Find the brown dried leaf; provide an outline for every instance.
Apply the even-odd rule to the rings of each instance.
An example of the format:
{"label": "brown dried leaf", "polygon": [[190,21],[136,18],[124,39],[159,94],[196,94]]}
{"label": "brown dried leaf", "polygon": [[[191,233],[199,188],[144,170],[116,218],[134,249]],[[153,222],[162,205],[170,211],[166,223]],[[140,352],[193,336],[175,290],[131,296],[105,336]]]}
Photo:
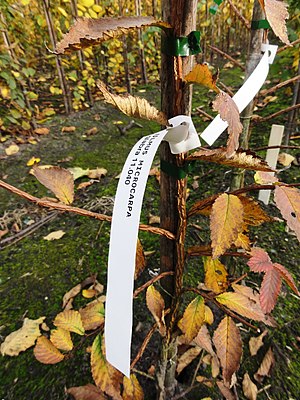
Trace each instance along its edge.
{"label": "brown dried leaf", "polygon": [[233,373],[238,370],[242,354],[242,342],[240,332],[233,321],[230,316],[225,316],[215,331],[213,338],[213,342],[216,348],[217,354],[221,364],[223,372],[223,377],[225,381],[230,384]]}
{"label": "brown dried leaf", "polygon": [[258,391],[257,386],[252,382],[248,373],[245,373],[244,376],[242,384],[243,390],[243,392],[246,398],[250,400],[256,400]]}
{"label": "brown dried leaf", "polygon": [[102,325],[104,321],[104,315],[105,315],[103,302],[97,299],[89,303],[84,307],[80,309],[79,310],[79,311],[82,321],[83,326],[85,331],[92,330],[96,329]]}
{"label": "brown dried leaf", "polygon": [[228,285],[227,284],[227,276],[228,274],[224,265],[217,259],[214,260],[210,257],[204,257],[205,282],[206,287],[212,291],[217,294],[222,292],[227,289]]}
{"label": "brown dried leaf", "polygon": [[241,195],[239,196],[238,196],[241,201],[243,205],[244,211],[244,221],[245,225],[244,230],[249,225],[254,226],[258,226],[265,222],[270,222],[271,218],[266,214],[260,206],[254,199]]}
{"label": "brown dried leaf", "polygon": [[291,164],[295,159],[295,157],[287,153],[281,153],[278,155],[278,159],[277,161],[282,165],[286,167],[290,166]]}
{"label": "brown dried leaf", "polygon": [[144,399],[144,395],[143,390],[135,374],[131,374],[129,379],[125,376],[124,375],[123,382],[123,388],[124,388],[122,396],[123,400],[142,400]]}
{"label": "brown dried leaf", "polygon": [[104,392],[115,400],[122,400],[122,397],[120,393],[120,387],[122,380],[122,374],[106,361],[104,345],[104,341],[101,335],[98,335],[95,339],[92,346],[91,357],[91,369],[93,378],[97,386]]}
{"label": "brown dried leaf", "polygon": [[290,42],[288,38],[287,31],[286,22],[285,20],[289,18],[289,14],[287,10],[288,6],[284,1],[272,0],[264,0],[264,6],[267,19],[271,26],[275,35],[279,37],[285,44],[290,45]]}
{"label": "brown dried leaf", "polygon": [[98,179],[102,177],[106,176],[107,172],[108,172],[107,169],[103,168],[101,168],[97,167],[96,169],[92,169],[88,172],[87,176],[92,179]]}
{"label": "brown dried leaf", "polygon": [[272,171],[272,168],[262,159],[254,153],[250,151],[238,150],[230,157],[227,156],[227,149],[222,147],[221,148],[210,150],[206,149],[202,149],[195,152],[191,154],[188,158],[188,160],[196,160],[198,159],[209,162],[213,162],[219,164],[226,165],[234,167],[252,170],[265,171]]}
{"label": "brown dried leaf", "polygon": [[49,134],[50,130],[48,128],[42,127],[41,128],[37,128],[34,130],[34,134],[35,133],[39,135],[45,135]]}
{"label": "brown dried leaf", "polygon": [[72,350],[73,346],[73,342],[72,341],[70,332],[64,329],[60,328],[51,331],[50,339],[54,346],[61,350],[68,351]]}
{"label": "brown dried leaf", "polygon": [[47,235],[43,237],[43,239],[48,241],[57,240],[61,239],[65,234],[65,232],[61,230],[56,231],[52,232]]}
{"label": "brown dried leaf", "polygon": [[186,368],[194,359],[198,357],[198,356],[201,352],[201,348],[197,347],[192,347],[189,349],[178,358],[178,362],[176,370],[179,375],[185,367]]}
{"label": "brown dried leaf", "polygon": [[227,400],[236,400],[236,398],[235,396],[229,388],[221,381],[217,381],[217,385],[221,393],[224,397]]}
{"label": "brown dried leaf", "polygon": [[126,115],[138,118],[154,121],[162,125],[167,125],[168,121],[164,113],[158,110],[153,106],[145,99],[139,97],[135,97],[130,95],[115,95],[109,92],[103,82],[99,82],[98,87],[103,95],[106,102],[113,105]]}
{"label": "brown dried leaf", "polygon": [[201,348],[202,348],[208,352],[213,358],[214,356],[215,358],[216,354],[213,349],[212,344],[211,338],[207,327],[206,325],[202,325],[197,335],[194,339],[194,343]]}
{"label": "brown dried leaf", "polygon": [[44,336],[40,336],[37,341],[34,350],[34,355],[36,359],[40,362],[44,364],[55,364],[63,360],[64,359],[64,355],[53,345],[51,341]]}
{"label": "brown dried leaf", "polygon": [[278,181],[278,179],[274,174],[273,172],[257,171],[254,176],[254,179],[257,184],[262,185],[268,184],[272,184]]}
{"label": "brown dried leaf", "polygon": [[62,39],[56,46],[56,54],[62,54],[71,50],[75,50],[82,49],[89,46],[98,44],[106,40],[119,37],[124,34],[127,34],[128,30],[145,26],[149,26],[153,25],[169,28],[170,25],[156,20],[152,17],[145,17],[140,16],[136,17],[105,18],[94,19],[90,18],[78,18],[68,33],[64,35]]}
{"label": "brown dried leaf", "polygon": [[298,239],[300,242],[300,190],[296,188],[292,187],[282,186],[276,186],[274,193],[274,200],[278,209],[280,210],[281,214],[286,221],[289,228],[295,232]]}
{"label": "brown dried leaf", "polygon": [[63,128],[62,126],[61,132],[73,132],[77,129],[76,128],[75,126],[64,126]]}
{"label": "brown dried leaf", "polygon": [[155,289],[154,285],[152,285],[147,288],[146,295],[146,300],[147,306],[149,310],[153,316],[158,325],[159,330],[162,336],[165,336],[166,332],[166,327],[164,319],[165,302],[159,291]]}
{"label": "brown dried leaf", "polygon": [[203,63],[205,64],[196,64],[193,69],[193,70],[188,73],[184,78],[186,82],[200,84],[209,88],[213,90],[218,93],[220,92],[216,85],[218,78],[219,73],[217,71],[217,73],[213,75],[208,65],[208,64]]}
{"label": "brown dried leaf", "polygon": [[64,308],[73,301],[73,300],[81,291],[85,286],[90,285],[95,282],[95,276],[91,276],[87,278],[82,282],[73,287],[72,289],[65,293],[65,294],[63,297],[63,301],[62,308]]}
{"label": "brown dried leaf", "polygon": [[75,400],[104,400],[108,399],[104,395],[102,391],[94,385],[90,384],[86,384],[88,385],[76,387],[72,387],[66,390],[67,393],[73,396]]}
{"label": "brown dried leaf", "polygon": [[249,349],[251,356],[255,356],[260,348],[263,346],[263,339],[268,333],[268,331],[266,329],[265,331],[257,337],[251,337],[249,341]]}
{"label": "brown dried leaf", "polygon": [[32,320],[28,318],[24,318],[23,326],[19,329],[9,334],[1,344],[0,350],[2,355],[17,356],[20,352],[24,351],[33,346],[36,340],[41,334],[40,329],[40,325],[44,322],[45,317],[41,317],[36,320]]}
{"label": "brown dried leaf", "polygon": [[5,152],[7,156],[13,155],[19,152],[20,149],[19,146],[13,143],[9,147],[5,148]]}
{"label": "brown dried leaf", "polygon": [[179,327],[184,334],[187,342],[191,342],[195,338],[199,331],[199,330],[204,322],[205,316],[205,307],[204,300],[202,296],[198,296],[193,300],[192,300],[186,308],[183,315],[182,319],[178,323]]}
{"label": "brown dried leaf", "polygon": [[65,310],[57,315],[53,323],[56,327],[59,327],[68,331],[76,333],[80,335],[84,335],[85,331],[82,322],[81,316],[79,312],[74,310]]}
{"label": "brown dried leaf", "polygon": [[267,376],[269,377],[270,375],[271,369],[274,364],[275,364],[275,360],[272,349],[270,347],[267,352],[263,359],[261,364],[258,370],[255,374],[254,377],[257,382],[261,383],[264,377]]}
{"label": "brown dried leaf", "polygon": [[220,91],[216,98],[213,102],[213,109],[219,113],[222,120],[226,121],[228,124],[228,130],[229,136],[227,144],[227,148],[226,153],[227,157],[231,157],[235,151],[239,146],[239,136],[242,131],[243,127],[240,121],[239,112],[238,108],[234,101],[226,92]]}
{"label": "brown dried leaf", "polygon": [[242,233],[239,233],[237,238],[234,244],[237,248],[241,248],[248,251],[249,249],[250,251],[250,241],[249,237]]}
{"label": "brown dried leaf", "polygon": [[146,266],[146,260],[144,252],[143,247],[139,239],[137,241],[136,255],[135,264],[135,272],[134,279],[137,279],[139,276],[144,270]]}
{"label": "brown dried leaf", "polygon": [[224,193],[218,197],[213,204],[210,219],[210,223],[212,246],[212,257],[215,259],[221,255],[236,241],[238,234],[242,232],[243,224],[243,204],[237,196]]}
{"label": "brown dried leaf", "polygon": [[55,194],[56,197],[61,201],[66,204],[72,204],[74,197],[74,181],[73,176],[70,171],[63,168],[57,167],[52,167],[44,169],[33,165],[33,171],[34,175],[39,181],[41,183]]}
{"label": "brown dried leaf", "polygon": [[261,285],[260,292],[260,302],[262,310],[266,313],[270,313],[274,308],[276,304],[278,296],[280,292],[281,288],[281,275],[278,270],[274,268],[266,272]]}

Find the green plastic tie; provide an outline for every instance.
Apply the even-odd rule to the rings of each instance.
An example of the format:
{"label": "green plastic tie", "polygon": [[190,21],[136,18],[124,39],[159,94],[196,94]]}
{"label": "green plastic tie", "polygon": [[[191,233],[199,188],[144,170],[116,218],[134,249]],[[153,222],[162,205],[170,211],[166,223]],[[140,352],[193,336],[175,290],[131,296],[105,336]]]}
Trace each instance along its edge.
{"label": "green plastic tie", "polygon": [[251,24],[251,28],[252,30],[265,29],[269,29],[270,27],[270,26],[269,22],[265,19],[261,20],[253,20]]}
{"label": "green plastic tie", "polygon": [[200,31],[192,31],[189,35],[185,37],[181,37],[163,36],[162,39],[162,52],[167,55],[174,56],[187,56],[199,54],[202,50],[200,44],[200,38],[201,36]]}
{"label": "green plastic tie", "polygon": [[185,178],[187,174],[186,169],[185,167],[178,167],[177,165],[168,163],[167,161],[161,160],[160,165],[161,171],[162,171],[168,175],[173,177],[179,180]]}
{"label": "green plastic tie", "polygon": [[215,15],[217,11],[218,7],[217,5],[214,5],[210,7],[209,10],[210,13]]}

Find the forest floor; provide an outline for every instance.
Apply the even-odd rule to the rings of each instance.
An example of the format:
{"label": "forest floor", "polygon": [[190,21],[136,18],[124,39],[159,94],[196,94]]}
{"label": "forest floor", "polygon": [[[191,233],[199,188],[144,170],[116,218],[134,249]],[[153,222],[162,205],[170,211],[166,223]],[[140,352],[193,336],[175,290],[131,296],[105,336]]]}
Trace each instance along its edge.
{"label": "forest floor", "polygon": [[[0,231],[7,227],[9,231],[0,242],[0,337],[1,341],[11,332],[20,328],[25,317],[33,319],[46,316],[48,325],[61,310],[62,298],[67,291],[93,274],[97,274],[98,281],[105,286],[109,235],[110,227],[108,223],[66,213],[56,213],[50,220],[46,221],[51,212],[42,209],[0,188]],[[129,150],[137,140],[143,136],[161,130],[155,123],[136,121],[144,127],[134,127],[121,136],[118,125],[121,121],[125,125],[132,120],[100,102],[92,108],[69,116],[56,116],[46,125],[51,129],[48,135],[36,137],[37,143],[20,145],[20,151],[12,156],[6,156],[4,150],[14,138],[0,145],[0,178],[13,185],[37,197],[50,196],[49,192],[29,173],[28,160],[32,157],[39,157],[42,165],[58,165],[62,167],[107,168],[107,175],[87,188],[76,191],[74,205],[110,215],[119,175]],[[57,400],[68,399],[64,389],[93,382],[89,366],[89,355],[82,346],[73,357],[55,366],[40,364],[34,357],[31,349],[15,357],[2,357],[0,365],[0,400],[35,400],[46,399]],[[255,359],[250,357],[248,349],[244,350],[242,371],[239,375],[237,386],[241,394],[241,379],[243,372],[248,371],[251,376],[257,369],[267,348],[272,345],[276,360],[271,377],[265,379],[259,387],[258,399],[296,400],[300,398],[299,319],[299,301],[286,286],[283,290],[273,314],[278,324],[278,328],[270,328],[263,347]],[[251,230],[251,240],[269,252],[274,262],[282,263],[294,277],[299,286],[300,275],[299,270],[300,248],[296,237],[286,230],[284,221],[278,218],[273,222]],[[209,163],[199,163],[188,177],[189,204],[198,199],[226,190],[230,185],[233,169]],[[145,297],[143,292],[135,302],[133,348],[133,357],[153,322],[150,315],[145,319]],[[145,251],[149,252],[146,268],[139,281],[146,282],[159,265],[159,237],[141,231],[139,236]],[[159,183],[154,176],[149,176],[141,218],[141,223],[149,223],[149,216],[159,214]],[[147,372],[156,356],[158,336],[154,335],[141,361],[136,365],[136,369]],[[204,277],[199,259],[191,259],[186,276],[187,285],[197,284]],[[267,145],[270,123],[253,127],[251,147]],[[184,397],[191,400],[210,397],[214,400],[222,398],[216,389],[199,386]],[[288,184],[299,180],[299,166],[294,165],[280,173],[280,178]],[[197,361],[177,377],[183,388],[189,388]],[[145,399],[155,399],[155,386],[152,380],[140,374],[139,379],[147,388]],[[194,218],[193,223],[202,227],[197,236],[204,240],[208,237],[209,224],[206,218]],[[156,87],[141,88],[137,95],[159,98],[159,92]],[[201,104],[202,92],[197,88],[194,99],[194,107],[203,106],[208,112],[209,96]],[[288,102],[283,93],[281,103],[272,102],[266,111],[266,115],[284,107]],[[43,240],[47,234],[61,229],[66,233],[61,239],[51,241]],[[194,121],[198,133],[208,124],[195,114]],[[280,217],[272,201],[265,209],[273,217]],[[186,245],[195,244],[195,232],[191,225]],[[231,271],[240,272],[248,267],[238,262],[231,266]],[[62,127],[73,126],[77,129],[72,132],[63,132]],[[253,182],[253,172],[246,174],[246,182]],[[199,189],[193,187],[194,177],[198,176]],[[283,125],[285,116],[273,122]],[[88,135],[90,128],[97,128],[97,133]],[[89,179],[82,177],[76,181],[76,185]],[[256,335],[246,330],[243,335],[248,337]],[[85,299],[78,299],[76,305],[90,301]],[[260,279],[251,274],[250,280]],[[204,363],[199,372],[205,373]],[[159,165],[157,157],[153,165]],[[264,158],[265,151],[258,153]]]}

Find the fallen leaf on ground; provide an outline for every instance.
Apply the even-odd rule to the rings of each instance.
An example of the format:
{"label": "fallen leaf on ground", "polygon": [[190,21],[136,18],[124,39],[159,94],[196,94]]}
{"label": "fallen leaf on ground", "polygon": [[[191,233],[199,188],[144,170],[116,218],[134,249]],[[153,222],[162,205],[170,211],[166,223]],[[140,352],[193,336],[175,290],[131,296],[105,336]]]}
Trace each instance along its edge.
{"label": "fallen leaf on ground", "polygon": [[13,332],[6,337],[0,348],[2,355],[17,356],[21,352],[26,350],[30,347],[33,346],[36,340],[41,334],[39,326],[43,323],[45,317],[41,317],[36,320],[32,320],[28,318],[24,318],[23,326],[19,329]]}
{"label": "fallen leaf on ground", "polygon": [[5,152],[7,156],[13,155],[19,152],[19,146],[15,144],[11,144],[9,147],[5,148]]}
{"label": "fallen leaf on ground", "polygon": [[80,167],[71,167],[66,170],[70,171],[72,173],[74,180],[74,181],[84,176],[87,176],[90,170],[88,169],[83,169]]}
{"label": "fallen leaf on ground", "polygon": [[49,134],[50,131],[49,128],[41,127],[43,128],[37,128],[34,130],[34,134],[35,133],[39,135],[45,135]]}
{"label": "fallen leaf on ground", "polygon": [[91,179],[98,179],[102,177],[106,176],[106,175],[108,171],[104,168],[96,167],[98,168],[89,170],[88,174],[86,175]]}
{"label": "fallen leaf on ground", "polygon": [[88,136],[90,136],[96,134],[98,132],[98,128],[96,127],[94,127],[90,129],[88,130],[87,130],[85,134]]}
{"label": "fallen leaf on ground", "polygon": [[65,235],[65,232],[61,230],[56,231],[52,232],[46,236],[43,237],[43,239],[48,241],[57,240],[61,238]]}
{"label": "fallen leaf on ground", "polygon": [[75,126],[66,126],[62,128],[61,131],[62,132],[73,132],[77,129],[76,128]]}
{"label": "fallen leaf on ground", "polygon": [[41,159],[37,157],[38,158],[34,157],[31,157],[29,161],[28,161],[26,165],[29,166],[33,166],[35,164],[39,163]]}

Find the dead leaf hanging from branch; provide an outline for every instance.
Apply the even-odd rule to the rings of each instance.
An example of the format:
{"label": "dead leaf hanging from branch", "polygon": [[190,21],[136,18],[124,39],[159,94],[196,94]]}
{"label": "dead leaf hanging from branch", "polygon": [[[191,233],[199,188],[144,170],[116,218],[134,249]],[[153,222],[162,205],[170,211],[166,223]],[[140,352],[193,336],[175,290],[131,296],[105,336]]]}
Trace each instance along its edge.
{"label": "dead leaf hanging from branch", "polygon": [[289,18],[289,14],[287,10],[288,6],[284,1],[272,0],[259,0],[266,14],[267,19],[275,35],[279,37],[285,44],[290,45],[290,42],[288,38],[287,31],[286,22],[285,20]]}
{"label": "dead leaf hanging from branch", "polygon": [[213,102],[213,109],[219,112],[221,119],[228,123],[228,129],[229,137],[227,143],[227,147],[226,156],[231,157],[235,151],[239,146],[239,136],[242,131],[243,127],[240,121],[238,108],[234,101],[226,92],[220,91],[216,98]]}
{"label": "dead leaf hanging from branch", "polygon": [[164,113],[158,110],[153,106],[145,99],[139,97],[135,97],[130,95],[125,95],[121,96],[119,95],[115,95],[109,92],[103,82],[98,82],[97,85],[103,95],[106,102],[113,105],[126,115],[130,116],[149,120],[154,121],[162,125],[167,125],[168,121]]}
{"label": "dead leaf hanging from branch", "polygon": [[76,50],[85,48],[89,46],[98,44],[106,40],[116,38],[124,34],[127,34],[128,30],[140,28],[146,26],[158,26],[165,29],[172,28],[169,24],[160,21],[156,21],[153,17],[131,16],[133,17],[107,18],[101,18],[97,19],[87,18],[78,18],[74,24],[57,45],[55,51],[56,54],[63,54],[72,50]]}

